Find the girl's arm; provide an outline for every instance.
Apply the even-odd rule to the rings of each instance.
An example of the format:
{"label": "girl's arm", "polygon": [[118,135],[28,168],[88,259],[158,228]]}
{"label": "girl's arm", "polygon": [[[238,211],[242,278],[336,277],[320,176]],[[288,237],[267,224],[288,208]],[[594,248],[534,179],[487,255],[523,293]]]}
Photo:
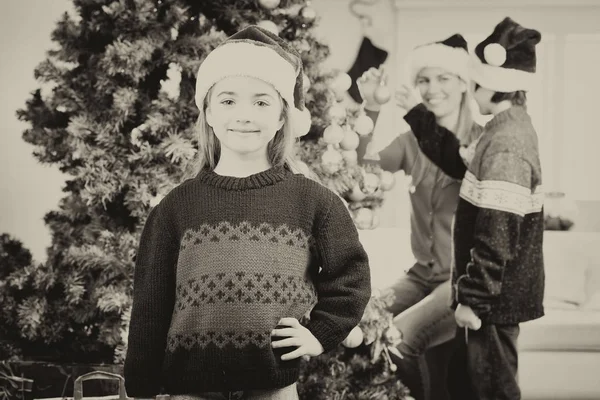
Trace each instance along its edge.
{"label": "girl's arm", "polygon": [[164,201],[150,212],[141,236],[134,273],[133,300],[129,329],[128,348],[124,368],[125,384],[128,395],[132,397],[152,397],[159,394],[161,382],[161,368],[166,347],[167,335],[173,311],[175,295],[175,272],[178,255],[179,243],[165,214]]}
{"label": "girl's arm", "polygon": [[365,308],[371,296],[370,272],[368,262],[368,257],[361,243],[354,223],[348,211],[340,199],[332,194],[329,210],[318,223],[315,234],[316,247],[320,260],[321,270],[316,278],[315,285],[318,297],[318,301],[311,313],[310,320],[306,326],[319,341],[325,351],[331,350],[343,341],[354,327],[360,322]]}

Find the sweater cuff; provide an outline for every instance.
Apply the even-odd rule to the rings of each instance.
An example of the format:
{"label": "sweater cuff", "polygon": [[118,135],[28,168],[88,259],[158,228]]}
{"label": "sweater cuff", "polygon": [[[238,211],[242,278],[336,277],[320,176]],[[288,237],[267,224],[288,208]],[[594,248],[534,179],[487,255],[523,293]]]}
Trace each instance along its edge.
{"label": "sweater cuff", "polygon": [[328,324],[322,321],[311,320],[307,323],[306,327],[315,337],[321,344],[325,353],[337,347],[345,338],[345,337],[340,338],[339,335],[340,334],[339,329],[335,329]]}
{"label": "sweater cuff", "polygon": [[143,398],[153,398],[161,393],[161,388],[158,379],[152,379],[145,377],[141,378],[135,377],[136,378],[127,377],[125,381],[126,392],[128,397]]}

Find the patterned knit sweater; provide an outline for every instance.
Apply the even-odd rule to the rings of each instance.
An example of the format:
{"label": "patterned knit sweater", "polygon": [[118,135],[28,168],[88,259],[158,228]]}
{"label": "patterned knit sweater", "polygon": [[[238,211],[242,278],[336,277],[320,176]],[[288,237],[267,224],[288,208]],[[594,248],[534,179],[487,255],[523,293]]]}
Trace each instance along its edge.
{"label": "patterned knit sweater", "polygon": [[[540,190],[542,181],[537,136],[525,107],[514,106],[496,116],[486,124],[484,131],[478,142],[467,151],[462,151],[450,132],[438,131],[436,137],[419,137],[419,144],[423,151],[445,171],[456,176],[462,169],[465,173],[460,192],[453,233],[454,242],[453,289],[453,308],[460,304],[469,305],[484,322],[502,324],[515,324],[543,316],[544,268],[542,248],[543,238],[543,195]],[[411,118],[416,119],[424,108],[419,106],[411,111]],[[466,170],[462,166],[465,162],[468,166]]]}
{"label": "patterned knit sweater", "polygon": [[285,387],[295,382],[299,374],[299,360],[281,361],[280,357],[291,349],[272,349],[270,333],[281,318],[310,316],[307,327],[327,351],[337,346],[360,320],[371,293],[368,260],[348,211],[336,195],[321,185],[283,167],[276,167],[245,178],[225,177],[205,169],[173,190],[151,211],[142,234],[135,267],[133,303],[125,368],[126,389],[130,397],[151,397],[162,391],[172,394],[188,394],[206,392]]}

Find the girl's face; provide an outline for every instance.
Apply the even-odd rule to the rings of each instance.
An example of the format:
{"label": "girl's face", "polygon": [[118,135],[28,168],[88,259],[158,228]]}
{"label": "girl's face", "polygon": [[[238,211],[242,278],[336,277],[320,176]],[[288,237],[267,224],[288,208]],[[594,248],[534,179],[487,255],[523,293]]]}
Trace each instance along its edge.
{"label": "girl's face", "polygon": [[262,156],[267,154],[267,146],[284,124],[282,99],[273,86],[261,80],[255,78],[234,76],[225,78],[216,83],[211,90],[206,115],[207,122],[212,128],[220,142],[221,146],[237,154],[246,156],[256,154]]}
{"label": "girl's face", "polygon": [[433,67],[425,67],[417,75],[416,85],[419,90],[425,106],[439,118],[455,112],[460,109],[463,94],[467,89],[466,83],[457,76],[441,68]]}

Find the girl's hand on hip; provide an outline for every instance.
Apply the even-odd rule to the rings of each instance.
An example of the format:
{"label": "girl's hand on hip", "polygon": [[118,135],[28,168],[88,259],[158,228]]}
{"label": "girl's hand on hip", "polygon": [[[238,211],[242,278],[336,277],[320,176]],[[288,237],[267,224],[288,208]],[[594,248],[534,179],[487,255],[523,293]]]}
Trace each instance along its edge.
{"label": "girl's hand on hip", "polygon": [[401,85],[399,89],[396,91],[395,96],[396,105],[408,111],[420,103],[418,100],[412,89],[405,85]]}
{"label": "girl's hand on hip", "polygon": [[[294,351],[280,356],[283,361],[295,359],[305,355],[310,356],[318,356],[324,352],[322,345],[310,331],[306,327],[302,326],[298,320],[294,318],[282,318],[277,325],[287,327],[283,328],[277,328],[272,331],[271,335],[273,348],[292,347],[297,347]],[[277,340],[273,341],[274,338],[285,338]]]}

